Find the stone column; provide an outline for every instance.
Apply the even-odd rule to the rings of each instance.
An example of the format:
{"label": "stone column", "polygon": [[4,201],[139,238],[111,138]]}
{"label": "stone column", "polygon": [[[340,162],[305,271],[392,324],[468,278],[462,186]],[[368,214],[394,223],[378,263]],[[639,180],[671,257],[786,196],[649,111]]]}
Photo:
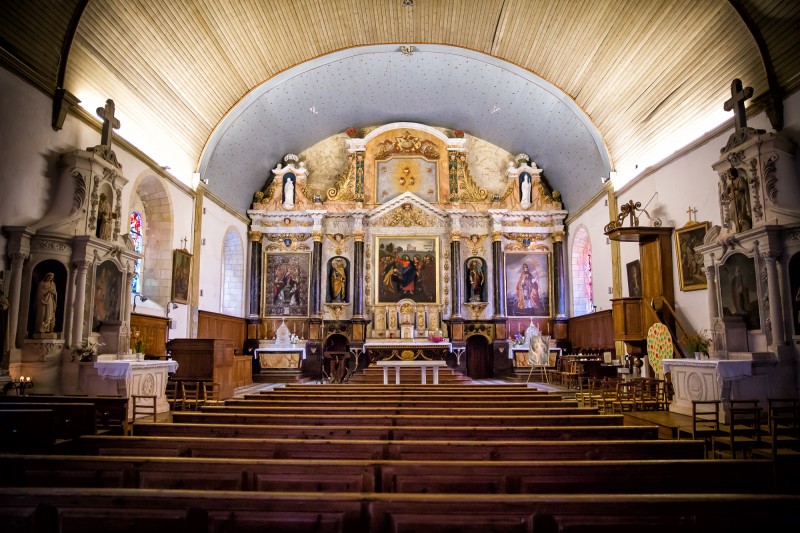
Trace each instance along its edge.
{"label": "stone column", "polygon": [[492,218],[492,267],[494,282],[493,287],[494,309],[494,314],[493,318],[505,318],[506,314],[505,289],[505,275],[503,267],[502,234],[502,220],[503,212],[494,212],[490,211]]}
{"label": "stone column", "polygon": [[[75,314],[70,312],[66,312],[66,321],[64,333],[65,339],[65,346],[69,347],[73,345],[72,340],[73,326]],[[75,296],[76,278],[76,273],[77,269],[71,268],[68,284],[68,291],[66,302],[74,301]],[[66,305],[64,309],[68,309]]]}
{"label": "stone column", "polygon": [[313,240],[312,261],[310,277],[310,312],[311,316],[319,317],[321,314],[321,305],[320,301],[321,293],[322,265],[322,241],[321,243],[322,233],[313,235]]}
{"label": "stone column", "polygon": [[10,253],[11,261],[11,277],[9,291],[9,322],[8,337],[9,349],[14,349],[20,347],[22,342],[18,328],[21,297],[22,273],[24,262],[28,259],[29,254],[24,252]]}
{"label": "stone column", "polygon": [[132,299],[129,297],[130,293],[130,289],[132,281],[133,273],[131,270],[126,273],[126,283],[127,291],[125,292],[126,296],[124,304],[123,316],[123,320],[129,324],[131,319]]}
{"label": "stone column", "polygon": [[452,297],[451,304],[451,318],[461,318],[462,291],[461,274],[461,249],[460,245],[461,231],[460,221],[463,210],[449,211],[451,222],[450,263],[451,287],[451,293]]}
{"label": "stone column", "polygon": [[564,232],[557,232],[552,235],[553,243],[554,299],[555,297],[555,314],[557,318],[562,318],[566,317],[566,279],[564,259],[564,250],[563,248]]}
{"label": "stone column", "polygon": [[705,269],[708,287],[707,292],[709,312],[711,321],[719,317],[719,309],[717,297],[716,268],[712,265]]}
{"label": "stone column", "polygon": [[776,266],[776,262],[780,257],[780,253],[776,252],[766,252],[761,254],[761,258],[765,261],[766,265],[769,300],[769,315],[771,324],[772,338],[772,345],[779,346],[785,344],[785,334],[781,300]]}
{"label": "stone column", "polygon": [[262,245],[262,233],[258,231],[249,231],[248,235],[250,243],[250,275],[248,312],[250,317],[260,316],[261,310],[260,306],[261,300],[262,262],[263,262]]}
{"label": "stone column", "polygon": [[90,262],[85,261],[77,261],[73,263],[77,270],[74,302],[73,311],[75,317],[73,321],[73,332],[72,334],[73,346],[80,344],[83,339],[83,328],[87,273]]}
{"label": "stone column", "polygon": [[365,234],[363,230],[363,214],[355,215],[353,234],[354,238],[354,243],[353,260],[354,264],[353,275],[353,318],[364,319],[364,263],[365,259],[364,254],[364,238]]}

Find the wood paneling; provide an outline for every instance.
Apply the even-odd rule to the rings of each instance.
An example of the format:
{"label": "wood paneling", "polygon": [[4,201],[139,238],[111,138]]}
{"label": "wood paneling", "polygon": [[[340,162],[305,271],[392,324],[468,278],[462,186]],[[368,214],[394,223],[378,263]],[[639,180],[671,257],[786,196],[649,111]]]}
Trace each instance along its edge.
{"label": "wood paneling", "polygon": [[[131,332],[139,330],[141,339],[144,341],[143,352],[148,355],[166,356],[166,342],[169,319],[165,317],[151,316],[132,313],[130,322]],[[131,349],[133,349],[133,343],[131,343]]]}
{"label": "wood paneling", "polygon": [[247,326],[245,318],[243,318],[205,311],[198,311],[198,338],[217,339],[227,339],[232,340],[235,352],[241,355],[246,337]]}
{"label": "wood paneling", "polygon": [[171,353],[173,359],[178,362],[179,366],[175,375],[176,379],[213,381],[220,384],[220,399],[225,399],[231,397],[235,386],[234,367],[234,341],[226,339],[174,339],[167,343],[167,348]]}
{"label": "wood paneling", "polygon": [[248,355],[249,356],[234,356],[234,387],[241,387],[252,383],[252,357]]}
{"label": "wood paneling", "polygon": [[588,350],[597,351],[614,351],[614,342],[613,337],[614,329],[611,309],[586,315],[570,318],[568,327],[570,341],[575,352]]}

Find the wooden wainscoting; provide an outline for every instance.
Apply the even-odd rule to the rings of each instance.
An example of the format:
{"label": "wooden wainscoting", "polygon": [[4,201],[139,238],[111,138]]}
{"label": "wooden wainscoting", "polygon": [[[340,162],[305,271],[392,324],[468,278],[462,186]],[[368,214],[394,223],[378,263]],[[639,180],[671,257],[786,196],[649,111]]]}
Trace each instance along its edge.
{"label": "wooden wainscoting", "polygon": [[569,337],[574,352],[581,351],[614,351],[614,342],[613,337],[614,329],[611,309],[598,312],[570,318],[568,327],[569,331]]}
{"label": "wooden wainscoting", "polygon": [[236,354],[241,354],[245,343],[247,328],[246,320],[244,318],[205,311],[198,311],[198,338],[221,339],[228,339],[234,341],[234,349]]}
{"label": "wooden wainscoting", "polygon": [[132,313],[130,321],[131,331],[140,331],[140,338],[144,341],[143,352],[148,355],[166,356],[166,344],[169,319],[165,317],[154,316]]}
{"label": "wooden wainscoting", "polygon": [[253,358],[247,354],[242,356],[234,356],[234,387],[241,387],[252,383],[252,366]]}

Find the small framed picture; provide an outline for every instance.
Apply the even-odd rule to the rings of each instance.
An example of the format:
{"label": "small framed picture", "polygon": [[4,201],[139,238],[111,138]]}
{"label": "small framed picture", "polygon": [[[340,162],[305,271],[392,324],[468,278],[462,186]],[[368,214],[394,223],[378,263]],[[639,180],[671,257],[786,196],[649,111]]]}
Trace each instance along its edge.
{"label": "small framed picture", "polygon": [[696,252],[695,247],[701,245],[710,226],[710,222],[690,223],[675,231],[677,264],[681,291],[687,291],[707,289],[707,281],[703,266],[704,266],[702,254]]}
{"label": "small framed picture", "polygon": [[174,303],[188,304],[189,286],[191,277],[192,259],[192,255],[185,250],[174,249],[173,254],[172,278],[171,299]]}

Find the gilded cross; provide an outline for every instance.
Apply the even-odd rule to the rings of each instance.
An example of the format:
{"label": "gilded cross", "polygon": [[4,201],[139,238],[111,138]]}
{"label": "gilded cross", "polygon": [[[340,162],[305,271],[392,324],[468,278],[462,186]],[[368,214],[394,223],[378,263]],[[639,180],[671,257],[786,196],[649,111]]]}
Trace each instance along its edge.
{"label": "gilded cross", "polygon": [[101,144],[109,148],[110,150],[112,143],[112,137],[113,129],[120,129],[120,121],[114,116],[115,110],[115,105],[112,99],[108,99],[106,102],[105,107],[99,107],[96,111],[98,116],[103,119],[103,125],[101,137]]}
{"label": "gilded cross", "polygon": [[731,98],[724,103],[724,111],[734,110],[735,130],[738,131],[747,127],[746,118],[746,114],[744,102],[753,96],[753,88],[749,87],[743,88],[741,80],[734,79],[731,85]]}

